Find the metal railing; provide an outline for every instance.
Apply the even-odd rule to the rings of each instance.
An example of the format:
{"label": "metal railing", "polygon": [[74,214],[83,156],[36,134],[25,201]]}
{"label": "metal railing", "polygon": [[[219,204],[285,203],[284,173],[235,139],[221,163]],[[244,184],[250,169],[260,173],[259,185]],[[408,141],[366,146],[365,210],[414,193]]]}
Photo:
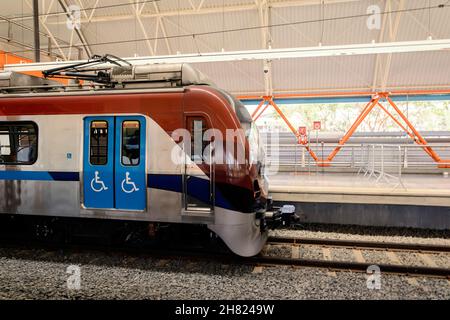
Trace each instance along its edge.
{"label": "metal railing", "polygon": [[[273,164],[278,165],[280,171],[296,172],[301,171],[333,170],[335,171],[358,172],[360,168],[367,165],[367,146],[374,145],[380,153],[382,148],[384,161],[383,165],[389,168],[394,162],[396,167],[400,164],[403,172],[414,173],[419,173],[440,172],[435,161],[426,154],[423,149],[425,146],[413,144],[347,144],[343,146],[341,151],[334,159],[327,168],[318,168],[315,161],[311,157],[306,147],[311,148],[320,159],[325,159],[338,144],[334,143],[319,143],[304,145],[293,143],[275,143],[277,144],[266,143],[265,148],[267,156]],[[450,143],[428,144],[440,154],[443,159],[450,159]]]}
{"label": "metal railing", "polygon": [[402,146],[398,145],[371,144],[369,145],[361,145],[362,148],[360,166],[357,175],[362,174],[369,179],[373,178],[375,183],[377,184],[382,181],[388,184],[393,184],[395,189],[400,186],[404,189],[406,188],[402,180],[403,159],[402,158],[403,153]]}

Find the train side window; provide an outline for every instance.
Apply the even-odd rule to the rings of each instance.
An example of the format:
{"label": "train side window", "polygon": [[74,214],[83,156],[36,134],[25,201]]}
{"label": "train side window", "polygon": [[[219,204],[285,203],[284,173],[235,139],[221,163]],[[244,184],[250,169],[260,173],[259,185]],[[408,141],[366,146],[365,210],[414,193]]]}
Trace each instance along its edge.
{"label": "train side window", "polygon": [[92,121],[90,128],[90,163],[93,165],[106,165],[108,160],[108,123],[105,121]]}
{"label": "train side window", "polygon": [[122,164],[126,166],[135,166],[139,165],[140,159],[140,121],[123,121],[122,126],[122,155],[121,153],[122,160]]}
{"label": "train side window", "polygon": [[207,141],[203,141],[204,133],[208,129],[207,124],[205,119],[201,117],[194,117],[190,119],[188,124],[191,138],[191,160],[197,162],[203,162],[203,153],[209,142]]}
{"label": "train side window", "polygon": [[0,122],[0,164],[6,165],[10,164],[21,165],[30,165],[36,162],[37,158],[37,140],[38,134],[37,125],[33,122]]}

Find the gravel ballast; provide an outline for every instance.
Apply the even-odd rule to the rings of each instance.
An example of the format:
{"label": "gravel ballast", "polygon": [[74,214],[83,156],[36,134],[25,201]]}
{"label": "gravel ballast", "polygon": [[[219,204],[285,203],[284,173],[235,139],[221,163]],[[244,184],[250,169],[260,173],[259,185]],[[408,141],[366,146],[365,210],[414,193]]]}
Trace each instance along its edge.
{"label": "gravel ballast", "polygon": [[[0,299],[7,299],[450,299],[450,283],[444,279],[428,278],[414,278],[413,283],[404,276],[390,275],[382,275],[380,290],[367,289],[366,275],[362,273],[340,272],[331,273],[326,270],[307,268],[279,267],[263,267],[261,272],[256,272],[253,266],[225,264],[214,262],[198,261],[179,259],[165,259],[126,257],[120,254],[59,252],[53,251],[4,249],[0,250]],[[80,266],[80,289],[68,289],[67,281],[71,274],[67,273],[67,268],[72,265]]]}
{"label": "gravel ballast", "polygon": [[[226,264],[214,261],[167,258],[163,259],[125,254],[116,252],[107,253],[103,252],[60,250],[51,250],[24,248],[0,248],[0,299],[450,299],[450,282],[446,279],[402,276],[398,275],[381,274],[381,290],[369,289],[367,285],[367,275],[363,273],[337,271],[333,272],[322,269],[281,266],[256,268],[250,265]],[[450,245],[449,232],[439,231],[388,229],[372,229],[364,227],[310,225],[294,230],[283,230],[271,231],[272,236],[281,236],[416,243]],[[319,246],[300,246],[299,257],[306,259],[324,259],[324,250]],[[68,279],[74,274],[67,271],[77,265],[80,269],[80,288],[68,289]],[[266,250],[266,254],[279,254],[288,257],[292,254],[291,246],[269,246]],[[369,261],[376,260],[389,261],[384,252],[371,252],[363,251],[363,257]],[[330,250],[331,258],[347,260],[351,257],[351,250]],[[449,259],[448,255],[434,255],[428,255],[441,267],[448,267]],[[398,253],[397,258],[403,262],[418,258]]]}
{"label": "gravel ballast", "polygon": [[287,229],[282,229],[272,230],[270,233],[271,236],[296,237],[347,240],[353,240],[381,242],[392,242],[405,243],[424,244],[445,245],[450,246],[450,230],[433,230],[401,228],[361,227],[363,226],[341,225],[306,224]]}

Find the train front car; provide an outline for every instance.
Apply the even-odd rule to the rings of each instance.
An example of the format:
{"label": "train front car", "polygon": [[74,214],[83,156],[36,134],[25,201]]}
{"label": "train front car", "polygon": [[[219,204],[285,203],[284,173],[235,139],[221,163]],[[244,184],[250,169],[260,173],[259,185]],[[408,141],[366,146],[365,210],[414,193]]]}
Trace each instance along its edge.
{"label": "train front car", "polygon": [[[45,72],[46,77],[69,75],[75,78],[75,84],[65,86],[43,79],[9,72],[0,74],[0,127],[0,193],[6,195],[0,201],[0,214],[34,216],[29,222],[37,229],[44,224],[50,228],[72,223],[89,224],[89,220],[135,221],[149,227],[148,237],[157,237],[158,232],[167,230],[166,226],[187,224],[206,226],[219,237],[236,255],[253,256],[260,252],[268,237],[268,225],[290,217],[290,212],[281,210],[271,212],[267,183],[264,178],[264,154],[257,129],[244,105],[232,96],[211,84],[200,72],[185,64],[172,64],[132,66],[125,61],[104,56],[84,64],[111,62],[94,73],[90,66],[84,74],[80,65],[57,68]],[[19,163],[14,157],[22,156],[21,143],[27,144],[30,138],[22,138],[25,133],[33,138],[34,158]],[[98,228],[92,228],[93,236],[98,236]]]}
{"label": "train front car", "polygon": [[[211,191],[211,201],[214,205],[214,218],[213,223],[208,224],[208,228],[216,233],[234,253],[243,256],[252,256],[258,254],[267,240],[268,233],[266,227],[264,214],[267,196],[267,184],[263,176],[264,154],[260,144],[258,131],[247,110],[243,104],[229,94],[216,88],[200,86],[191,88],[185,93],[184,107],[185,115],[193,120],[187,122],[191,138],[191,148],[183,148],[191,152],[190,157],[208,178],[213,187]],[[191,210],[198,210],[199,204],[191,206]],[[189,180],[186,185],[189,191]],[[186,178],[191,179],[189,173]]]}

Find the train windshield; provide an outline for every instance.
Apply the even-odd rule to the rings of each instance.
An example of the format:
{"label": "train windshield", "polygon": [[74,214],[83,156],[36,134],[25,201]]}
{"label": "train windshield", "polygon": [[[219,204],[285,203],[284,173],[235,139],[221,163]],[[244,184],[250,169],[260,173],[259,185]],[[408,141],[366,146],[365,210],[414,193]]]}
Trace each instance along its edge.
{"label": "train windshield", "polygon": [[240,104],[236,104],[236,112],[239,120],[240,120],[242,128],[244,129],[247,138],[250,134],[256,127],[248,111],[242,103],[238,103]]}
{"label": "train windshield", "polygon": [[265,153],[263,144],[261,143],[259,131],[249,112],[242,102],[237,99],[223,90],[219,90],[226,98],[233,107],[249,142],[250,147],[250,151],[249,155],[251,163],[260,163],[263,167],[265,163]]}
{"label": "train windshield", "polygon": [[250,135],[252,131],[257,130],[255,125],[253,125],[253,121],[251,116],[249,112],[245,106],[244,107],[243,103],[230,94],[222,90],[219,90],[226,98],[230,103],[233,107],[240,122],[242,127],[244,130],[247,137],[247,139]]}

